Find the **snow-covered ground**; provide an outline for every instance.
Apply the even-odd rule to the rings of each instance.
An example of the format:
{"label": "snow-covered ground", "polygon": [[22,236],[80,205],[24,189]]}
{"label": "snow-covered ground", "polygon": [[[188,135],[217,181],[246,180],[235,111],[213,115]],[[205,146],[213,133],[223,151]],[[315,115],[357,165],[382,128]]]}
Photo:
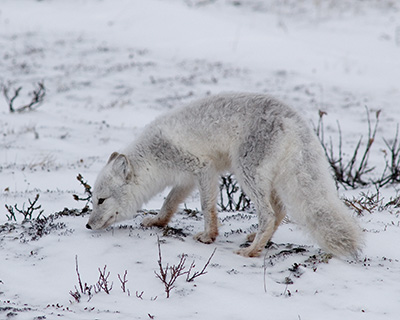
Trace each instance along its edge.
{"label": "snow-covered ground", "polygon": [[[392,0],[344,1],[156,0],[76,0],[64,1],[2,0],[0,6],[0,83],[11,90],[23,87],[14,103],[16,108],[30,101],[37,83],[43,81],[47,92],[43,104],[33,112],[10,113],[4,96],[0,95],[0,318],[31,319],[284,319],[397,319],[400,312],[400,220],[398,208],[377,209],[358,218],[365,231],[366,243],[363,254],[357,262],[327,257],[293,222],[284,223],[273,238],[274,243],[261,258],[244,258],[233,253],[245,240],[245,235],[255,229],[256,217],[249,213],[220,213],[221,226],[219,239],[212,245],[197,243],[191,237],[202,228],[201,214],[178,213],[171,223],[173,228],[167,237],[159,229],[144,229],[139,225],[144,214],[106,231],[94,232],[85,229],[87,216],[58,216],[41,227],[46,234],[38,236],[39,225],[32,229],[31,222],[7,224],[5,204],[23,206],[40,194],[39,202],[46,217],[65,208],[82,208],[84,204],[74,201],[72,194],[83,194],[83,188],[75,178],[80,172],[91,185],[111,153],[122,148],[137,136],[145,124],[164,112],[200,97],[224,91],[268,92],[297,108],[313,126],[318,122],[318,110],[325,110],[325,136],[337,143],[337,120],[342,129],[344,157],[350,157],[360,136],[368,133],[366,106],[373,122],[375,111],[381,110],[380,123],[369,161],[378,176],[384,168],[384,139],[393,140],[400,117],[400,3]],[[178,264],[181,254],[186,254],[186,271],[194,260],[198,272],[217,248],[205,274],[188,283],[181,276],[167,300],[162,282],[154,274],[159,271],[157,237],[160,237],[163,264]],[[96,284],[100,270],[107,266],[113,286],[111,293],[100,292],[90,297],[82,295],[79,304],[70,293],[80,289],[75,265],[77,256],[82,283]],[[387,200],[397,195],[397,185],[380,190]],[[159,209],[163,198],[163,193],[146,205],[144,209]],[[338,190],[346,198],[358,197],[361,190]],[[197,193],[185,205],[192,210],[199,207]],[[118,274],[122,277],[127,270],[126,292],[121,289]],[[373,186],[363,192],[377,192]]]}

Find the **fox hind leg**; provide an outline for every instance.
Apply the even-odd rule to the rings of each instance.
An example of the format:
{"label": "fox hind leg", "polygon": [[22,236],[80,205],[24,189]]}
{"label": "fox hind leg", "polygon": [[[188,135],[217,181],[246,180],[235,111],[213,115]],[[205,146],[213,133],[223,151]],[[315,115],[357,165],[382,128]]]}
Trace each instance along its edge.
{"label": "fox hind leg", "polygon": [[241,179],[241,175],[236,174],[237,177],[247,195],[248,195],[255,205],[258,218],[258,230],[255,235],[253,241],[249,247],[241,249],[236,252],[240,255],[247,257],[258,257],[266,244],[271,238],[282,219],[281,216],[284,214],[279,214],[278,219],[274,209],[279,209],[278,202],[274,202],[274,207],[271,203],[271,198],[273,193],[270,186],[265,183],[257,183],[255,175],[247,174],[244,171]]}
{"label": "fox hind leg", "polygon": [[254,239],[250,246],[246,248],[241,249],[237,251],[238,254],[247,257],[255,257],[259,256],[261,252],[264,248],[266,244],[271,238],[275,230],[277,220],[270,204],[267,202],[261,205],[256,205],[256,207],[259,223],[258,230],[255,234]]}
{"label": "fox hind leg", "polygon": [[277,229],[286,215],[286,211],[283,204],[276,191],[274,190],[272,190],[270,200],[271,205],[275,214],[276,219],[275,221],[274,234]]}
{"label": "fox hind leg", "polygon": [[[271,236],[273,235],[281,223],[284,218],[285,218],[286,214],[285,207],[284,209],[283,204],[277,194],[275,190],[272,190],[270,199],[270,203],[275,214],[275,224],[273,233]],[[247,241],[252,242],[253,242],[256,236],[256,232],[252,233],[247,236]],[[269,242],[272,239],[268,239]]]}

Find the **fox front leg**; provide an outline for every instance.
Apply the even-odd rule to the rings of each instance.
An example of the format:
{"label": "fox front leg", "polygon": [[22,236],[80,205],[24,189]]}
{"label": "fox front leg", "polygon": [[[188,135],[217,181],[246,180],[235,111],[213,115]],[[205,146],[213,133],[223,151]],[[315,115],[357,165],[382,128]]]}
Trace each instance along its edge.
{"label": "fox front leg", "polygon": [[143,226],[148,227],[156,226],[159,227],[165,227],[168,223],[178,208],[178,207],[186,198],[192,191],[194,187],[194,182],[190,182],[183,185],[178,185],[172,188],[172,189],[165,200],[162,207],[160,211],[156,216],[152,217],[147,217],[143,219],[142,224]]}
{"label": "fox front leg", "polygon": [[194,236],[194,240],[195,239],[203,243],[209,244],[215,241],[215,240],[218,235],[218,221],[217,210],[218,182],[218,174],[213,170],[208,170],[201,175],[199,181],[199,188],[201,201],[201,205],[204,218],[204,231],[199,233]]}

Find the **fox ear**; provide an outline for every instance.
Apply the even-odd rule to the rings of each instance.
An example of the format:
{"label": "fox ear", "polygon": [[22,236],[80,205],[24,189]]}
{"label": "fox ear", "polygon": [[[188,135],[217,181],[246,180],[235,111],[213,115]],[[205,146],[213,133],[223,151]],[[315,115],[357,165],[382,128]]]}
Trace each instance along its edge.
{"label": "fox ear", "polygon": [[109,163],[116,158],[119,154],[118,152],[113,152],[109,158],[108,162],[106,163]]}
{"label": "fox ear", "polygon": [[128,182],[133,176],[133,168],[128,158],[123,154],[116,154],[112,160],[111,158],[114,154],[110,157],[110,161],[114,160],[114,162],[112,165],[113,170],[120,175]]}

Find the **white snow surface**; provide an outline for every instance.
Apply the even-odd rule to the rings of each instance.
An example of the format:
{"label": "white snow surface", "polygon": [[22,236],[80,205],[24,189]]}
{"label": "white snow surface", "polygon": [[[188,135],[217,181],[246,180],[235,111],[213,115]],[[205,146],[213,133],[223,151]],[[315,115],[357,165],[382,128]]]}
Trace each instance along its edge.
{"label": "white snow surface", "polygon": [[[201,319],[398,319],[400,312],[400,219],[398,210],[381,209],[357,217],[365,233],[365,248],[358,261],[335,258],[326,259],[315,243],[293,221],[282,224],[273,239],[274,244],[260,258],[244,258],[233,253],[257,224],[256,214],[220,212],[220,235],[212,245],[199,244],[191,237],[204,227],[200,212],[192,216],[180,210],[169,225],[187,235],[163,236],[163,230],[141,228],[142,212],[131,220],[103,231],[92,232],[85,228],[87,216],[64,216],[54,220],[48,233],[36,239],[29,235],[30,222],[8,222],[5,205],[28,206],[28,200],[40,194],[39,202],[46,217],[65,208],[82,208],[84,203],[73,200],[72,194],[83,195],[83,188],[75,178],[79,172],[91,185],[112,152],[120,150],[137,137],[145,125],[164,112],[198,98],[226,91],[246,91],[270,93],[296,108],[315,127],[319,110],[325,111],[325,135],[337,143],[337,120],[342,130],[344,156],[350,156],[360,136],[368,133],[366,106],[374,124],[376,111],[381,110],[378,132],[369,161],[377,176],[383,170],[385,142],[393,140],[400,117],[400,3],[393,0],[344,1],[178,0],[41,0],[2,0],[0,4],[0,84],[10,88],[23,87],[14,104],[18,107],[29,101],[36,83],[43,81],[47,90],[43,104],[32,112],[10,113],[5,99],[0,95],[0,226],[0,319]],[[203,275],[190,282],[180,276],[168,299],[155,272],[159,272],[157,238],[160,238],[163,264],[177,265],[181,255],[186,254],[186,271],[193,260],[200,271],[216,247],[216,252]],[[77,301],[69,294],[77,288],[76,256],[82,282],[96,284],[100,270],[107,266],[113,286],[111,293],[101,292]],[[145,204],[144,209],[160,209],[164,193]],[[387,199],[397,196],[397,185],[391,185],[381,191]],[[199,207],[198,194],[194,193],[185,204],[191,210]],[[126,293],[121,288],[118,276],[127,270]],[[362,192],[342,189],[339,196],[351,198]],[[374,193],[376,188],[370,187],[362,191]]]}

